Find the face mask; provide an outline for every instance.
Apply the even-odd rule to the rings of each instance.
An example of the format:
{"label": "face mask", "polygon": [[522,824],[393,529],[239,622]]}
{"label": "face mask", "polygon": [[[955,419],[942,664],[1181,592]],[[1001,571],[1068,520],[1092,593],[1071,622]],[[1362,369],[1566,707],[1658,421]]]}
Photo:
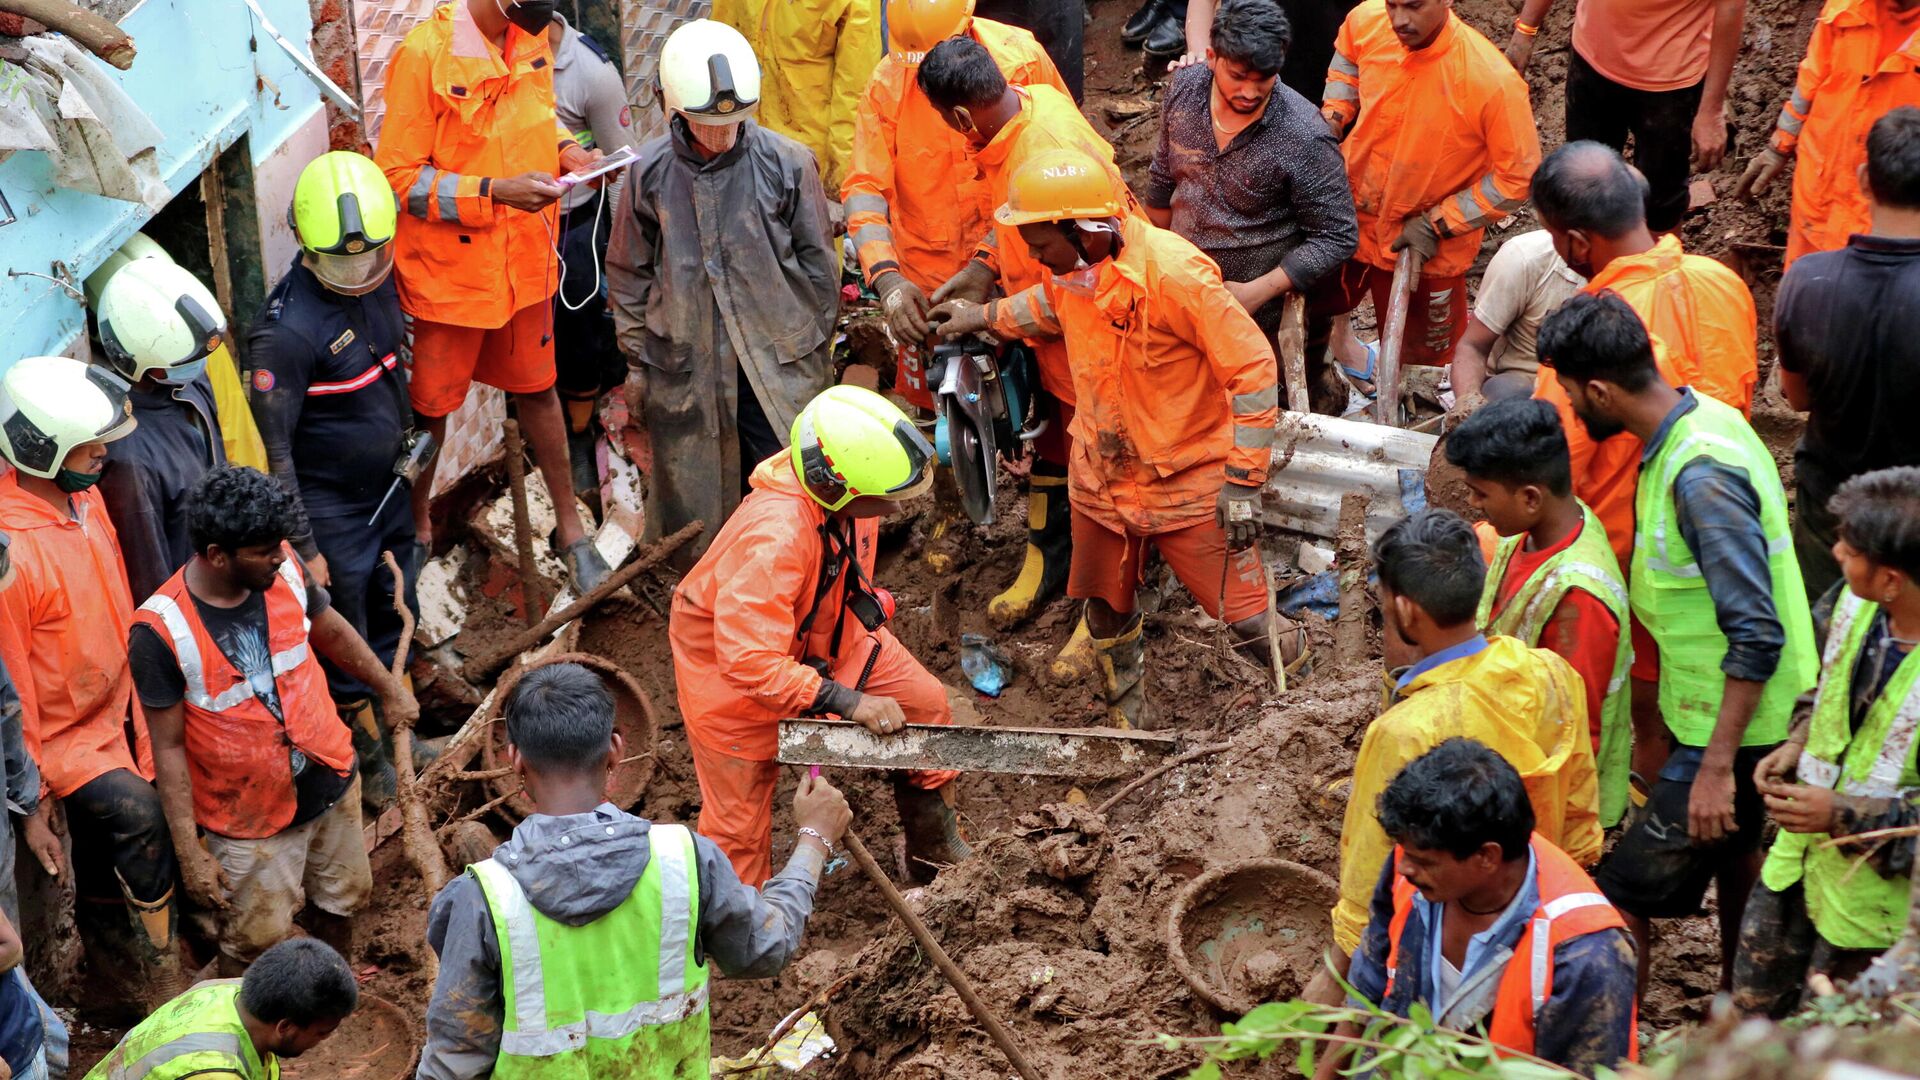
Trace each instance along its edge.
{"label": "face mask", "polygon": [[85,473],[65,468],[61,468],[54,478],[57,487],[62,491],[69,494],[77,494],[94,486],[102,479],[103,472]]}
{"label": "face mask", "polygon": [[502,14],[512,23],[528,34],[533,35],[546,33],[552,21],[555,5],[553,0],[518,0],[513,4],[501,7]]}
{"label": "face mask", "polygon": [[690,120],[687,125],[693,142],[706,153],[716,156],[729,150],[738,142],[740,124],[715,125],[696,123]]}
{"label": "face mask", "polygon": [[205,371],[208,361],[205,357],[191,363],[174,367],[158,373],[158,377],[161,382],[171,386],[184,386],[193,382]]}

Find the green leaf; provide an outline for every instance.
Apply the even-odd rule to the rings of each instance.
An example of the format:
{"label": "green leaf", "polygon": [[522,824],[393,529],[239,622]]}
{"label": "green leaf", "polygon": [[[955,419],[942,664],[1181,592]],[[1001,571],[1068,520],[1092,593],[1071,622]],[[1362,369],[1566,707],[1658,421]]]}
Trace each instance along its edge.
{"label": "green leaf", "polygon": [[1190,1071],[1186,1076],[1186,1080],[1221,1080],[1222,1072],[1217,1062],[1210,1060]]}

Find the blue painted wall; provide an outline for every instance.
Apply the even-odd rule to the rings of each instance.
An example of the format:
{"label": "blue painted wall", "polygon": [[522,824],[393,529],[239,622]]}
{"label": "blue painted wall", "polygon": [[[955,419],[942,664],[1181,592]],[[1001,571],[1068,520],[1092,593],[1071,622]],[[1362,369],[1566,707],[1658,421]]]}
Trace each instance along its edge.
{"label": "blue painted wall", "polygon": [[[146,0],[119,24],[134,38],[139,53],[129,72],[99,66],[120,82],[166,137],[159,154],[162,179],[175,195],[193,183],[208,164],[243,135],[251,134],[250,151],[257,164],[322,107],[319,92],[277,44],[263,32],[242,0]],[[78,283],[150,218],[146,207],[55,186],[51,161],[41,152],[18,152],[0,164],[0,186],[19,221],[0,228],[0,267],[46,274],[53,260],[65,262]],[[77,337],[85,326],[82,305],[42,278],[0,278],[0,371],[22,356],[58,353]],[[306,0],[259,0],[277,30],[306,50],[311,26]]]}

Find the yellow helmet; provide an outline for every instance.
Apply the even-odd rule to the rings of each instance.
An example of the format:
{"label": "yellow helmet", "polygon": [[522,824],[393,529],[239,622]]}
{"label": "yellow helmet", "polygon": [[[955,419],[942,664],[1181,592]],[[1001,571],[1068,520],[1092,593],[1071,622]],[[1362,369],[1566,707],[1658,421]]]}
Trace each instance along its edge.
{"label": "yellow helmet", "polygon": [[996,210],[995,220],[1009,226],[1074,219],[1111,217],[1120,214],[1123,203],[1105,164],[1084,151],[1063,148],[1045,151],[1024,162],[1008,177],[1007,202]]}
{"label": "yellow helmet", "polygon": [[790,432],[790,451],[793,468],[810,496],[829,511],[838,511],[859,496],[873,496],[898,502],[924,492],[931,485],[934,449],[899,408],[877,393],[853,385],[834,385],[811,400],[797,416]]}
{"label": "yellow helmet", "polygon": [[378,287],[391,270],[394,255],[390,244],[397,230],[397,200],[384,175],[371,159],[350,151],[330,151],[305,166],[296,184],[289,219],[305,252],[308,265],[326,286],[345,295],[361,295]]}
{"label": "yellow helmet", "polygon": [[916,64],[939,42],[966,32],[975,8],[975,0],[886,0],[885,13],[890,52],[900,55],[904,62]]}

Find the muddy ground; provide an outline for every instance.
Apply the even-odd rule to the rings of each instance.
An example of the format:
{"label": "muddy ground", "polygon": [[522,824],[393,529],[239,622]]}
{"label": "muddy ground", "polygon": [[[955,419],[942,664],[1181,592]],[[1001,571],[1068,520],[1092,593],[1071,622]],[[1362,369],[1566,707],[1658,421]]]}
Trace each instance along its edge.
{"label": "muddy ground", "polygon": [[[1379,708],[1377,670],[1337,671],[1325,626],[1314,626],[1318,669],[1277,701],[1259,675],[1243,665],[1175,584],[1149,617],[1150,694],[1192,746],[1226,746],[1143,787],[1103,814],[1093,809],[1122,786],[1118,781],[1077,789],[1065,780],[970,775],[959,780],[959,812],[977,855],[911,899],[1047,1076],[1178,1077],[1198,1058],[1152,1045],[1153,1033],[1211,1034],[1228,1015],[1203,1002],[1178,971],[1167,946],[1168,913],[1184,885],[1210,870],[1243,860],[1280,858],[1334,876],[1346,778],[1363,729]],[[826,1076],[971,1079],[1009,1076],[1008,1066],[855,867],[839,865],[824,879],[802,954],[779,979],[715,983],[713,1015],[716,1054],[750,1052],[787,1013],[835,986],[825,1017],[843,1049]],[[899,599],[896,631],[949,686],[966,687],[956,645],[962,632],[990,633],[1017,669],[1013,683],[998,700],[964,691],[961,718],[989,725],[1077,726],[1100,723],[1097,685],[1046,686],[1039,675],[1073,626],[1064,601],[1013,633],[987,626],[985,604],[1017,571],[1021,522],[1018,511],[964,538],[967,563],[957,575],[936,579],[916,556],[923,538],[913,523],[890,528],[879,578]],[[656,820],[693,822],[701,800],[675,702],[664,622],[649,603],[620,601],[588,618],[578,647],[619,662],[643,684],[662,723],[657,772],[635,811]],[[1738,137],[1724,164],[1707,178],[1724,195],[1766,137],[1818,8],[1817,0],[1750,0],[1745,47],[1730,96]],[[427,900],[395,843],[375,852],[376,900],[362,923],[356,964],[370,992],[399,1004],[418,1023],[431,987],[422,959]],[[1122,166],[1140,184],[1156,129],[1155,84],[1116,39],[1132,0],[1093,0],[1087,36],[1088,114],[1118,145]],[[1749,277],[1761,309],[1763,372],[1770,368],[1769,318],[1785,211],[1785,183],[1757,208],[1720,200],[1689,219],[1682,232],[1690,249],[1725,258]],[[1667,925],[1660,940],[1642,1024],[1653,1031],[1701,1017],[1715,987],[1717,932],[1704,916]],[[1296,991],[1327,932],[1325,911],[1279,902],[1260,912],[1254,961],[1232,977],[1241,992],[1276,998]],[[1529,75],[1545,144],[1558,144],[1572,3],[1562,3],[1548,20]],[[884,782],[852,772],[837,777],[855,807],[855,826],[900,881],[898,823]],[[509,573],[476,568],[477,599],[463,646],[502,639],[516,623]],[[1799,423],[1765,378],[1753,419],[1784,464]],[[1503,43],[1514,10],[1502,0],[1458,0],[1466,20]],[[790,848],[789,776],[776,803],[776,860]],[[77,1065],[110,1048],[112,1032],[86,1032]],[[1482,259],[1500,239],[1535,224],[1524,218],[1510,230],[1494,230]],[[492,812],[482,818],[503,837],[513,823]],[[461,805],[472,808],[490,796],[476,790]]]}

